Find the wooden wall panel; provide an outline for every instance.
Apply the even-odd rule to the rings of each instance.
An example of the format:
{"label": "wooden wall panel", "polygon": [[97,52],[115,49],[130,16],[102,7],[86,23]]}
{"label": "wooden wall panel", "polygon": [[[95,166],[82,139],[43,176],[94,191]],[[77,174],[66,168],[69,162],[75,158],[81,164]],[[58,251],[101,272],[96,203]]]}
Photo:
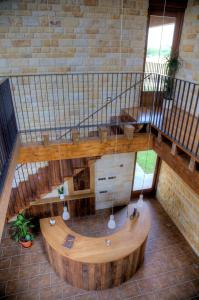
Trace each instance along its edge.
{"label": "wooden wall panel", "polygon": [[[55,218],[56,222],[56,226],[51,226],[48,219],[40,219],[40,226],[50,263],[61,277],[72,285],[79,288],[89,290],[95,290],[111,288],[117,286],[131,278],[143,262],[145,247],[151,224],[151,218],[148,204],[145,202],[139,210],[139,217],[131,221],[128,217],[124,225],[118,230],[107,237],[89,237],[79,234],[74,231],[59,217]],[[75,239],[73,247],[69,249],[63,246],[64,242],[68,234],[73,235]],[[111,244],[107,248],[106,238],[111,239]]]}

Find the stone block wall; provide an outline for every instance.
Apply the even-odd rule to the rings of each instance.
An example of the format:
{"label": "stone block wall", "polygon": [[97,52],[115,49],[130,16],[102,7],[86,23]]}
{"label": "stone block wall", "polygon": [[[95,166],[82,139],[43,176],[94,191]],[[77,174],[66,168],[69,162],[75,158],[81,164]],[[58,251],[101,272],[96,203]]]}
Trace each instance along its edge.
{"label": "stone block wall", "polygon": [[161,168],[157,190],[157,197],[160,202],[166,211],[189,243],[197,254],[199,255],[199,199],[199,195],[192,191],[184,182],[167,164],[163,162]]}
{"label": "stone block wall", "polygon": [[[123,20],[122,25],[123,29],[122,42],[120,48],[121,14],[121,0],[54,0],[44,1],[40,0],[32,1],[25,0],[19,1],[9,1],[0,1],[0,75],[18,74],[78,72],[119,71],[142,71],[143,67],[147,18],[148,0],[128,0],[124,1],[123,10]],[[122,67],[120,69],[120,58]]]}
{"label": "stone block wall", "polygon": [[180,50],[179,54],[183,61],[183,66],[179,72],[178,77],[186,80],[193,81],[199,83],[199,0],[189,0],[187,8],[185,12],[183,27],[180,46]]}

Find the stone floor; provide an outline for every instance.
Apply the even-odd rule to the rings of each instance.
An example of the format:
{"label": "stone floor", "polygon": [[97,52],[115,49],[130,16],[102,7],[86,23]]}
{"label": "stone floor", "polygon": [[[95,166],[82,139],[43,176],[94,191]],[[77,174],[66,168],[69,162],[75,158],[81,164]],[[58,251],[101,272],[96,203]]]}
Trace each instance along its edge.
{"label": "stone floor", "polygon": [[[6,299],[29,300],[33,299],[48,300],[58,299],[77,300],[117,300],[121,299],[158,300],[172,300],[199,299],[199,260],[189,246],[170,219],[156,200],[150,199],[149,201],[152,218],[152,226],[147,245],[145,260],[143,265],[131,280],[120,286],[113,289],[95,292],[95,291],[90,292],[74,288],[60,279],[55,273],[49,264],[44,253],[40,234],[36,239],[31,249],[24,249],[19,246],[9,238],[8,229],[6,226],[0,249],[0,299]],[[99,232],[97,224],[107,222],[107,212],[103,213],[101,212],[94,218],[82,218],[75,221],[71,222],[73,228],[80,231],[84,227],[91,228],[87,225],[92,223],[93,231],[86,232],[89,235],[97,235]]]}

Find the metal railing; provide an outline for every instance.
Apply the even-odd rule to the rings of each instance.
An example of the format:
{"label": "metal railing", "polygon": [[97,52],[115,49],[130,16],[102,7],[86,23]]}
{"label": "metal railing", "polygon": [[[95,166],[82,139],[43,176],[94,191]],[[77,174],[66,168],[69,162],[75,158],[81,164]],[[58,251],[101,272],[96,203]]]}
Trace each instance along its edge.
{"label": "metal railing", "polygon": [[7,173],[9,165],[9,161],[15,144],[18,131],[15,116],[10,88],[9,81],[7,78],[6,80],[2,80],[0,83],[0,192],[1,192]]}
{"label": "metal railing", "polygon": [[142,73],[81,73],[77,74],[63,74],[20,76],[16,76],[10,77],[13,98],[19,131],[23,142],[42,141],[44,132],[49,135],[50,140],[65,139],[71,139],[71,129],[79,127],[81,137],[86,137],[98,130],[99,126],[110,124],[111,126],[113,117],[121,115],[123,110],[132,107],[139,107],[141,104],[141,96],[143,83],[148,90],[152,85],[154,90],[155,75],[145,75]]}
{"label": "metal railing", "polygon": [[161,63],[155,62],[146,61],[145,66],[145,73],[154,73],[163,75],[167,75],[167,68],[166,63],[160,62]]}
{"label": "metal railing", "polygon": [[[104,126],[110,127],[110,134],[114,134],[114,126],[127,124],[146,123],[151,123],[194,156],[198,157],[198,125],[199,103],[198,96],[198,85],[191,82],[171,78],[165,75],[157,74],[157,68],[150,71],[155,71],[155,73],[80,73],[41,75],[17,76],[10,76],[10,83],[17,122],[22,142],[26,143],[43,140],[43,134],[48,134],[51,141],[60,140],[68,140],[72,139],[71,132],[75,127],[80,133],[80,137],[88,137],[97,134],[99,127]],[[132,117],[123,119],[116,118],[125,114]]]}
{"label": "metal railing", "polygon": [[199,158],[199,84],[192,83],[184,80],[158,75],[157,80],[157,89],[154,100],[151,122],[157,129],[162,131],[169,138],[195,157]]}

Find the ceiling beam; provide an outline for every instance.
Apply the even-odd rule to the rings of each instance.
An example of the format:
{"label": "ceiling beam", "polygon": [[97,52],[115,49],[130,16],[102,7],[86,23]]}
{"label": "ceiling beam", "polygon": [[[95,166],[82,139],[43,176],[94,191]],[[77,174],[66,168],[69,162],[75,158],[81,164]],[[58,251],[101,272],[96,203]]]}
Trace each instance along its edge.
{"label": "ceiling beam", "polygon": [[18,159],[18,163],[24,163],[37,162],[57,160],[70,159],[89,157],[101,156],[106,154],[121,153],[134,152],[152,149],[152,141],[148,133],[139,133],[135,134],[132,140],[128,140],[124,135],[112,136],[108,137],[107,141],[103,142],[98,138],[89,138],[82,140],[80,138],[79,144],[68,143],[64,142],[50,143],[46,146],[45,146],[40,143],[21,145]]}

